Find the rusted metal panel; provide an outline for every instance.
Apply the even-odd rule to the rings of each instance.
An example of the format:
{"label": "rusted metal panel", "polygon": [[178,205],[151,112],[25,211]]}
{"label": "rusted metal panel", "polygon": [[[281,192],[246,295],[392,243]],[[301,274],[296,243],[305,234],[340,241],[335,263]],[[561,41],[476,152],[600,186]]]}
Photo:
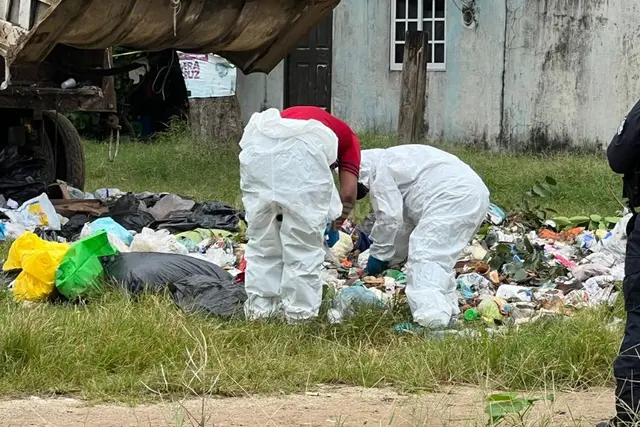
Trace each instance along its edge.
{"label": "rusted metal panel", "polygon": [[109,100],[104,95],[102,88],[92,87],[69,90],[65,90],[56,88],[38,88],[14,86],[10,86],[5,90],[0,92],[0,106],[3,108],[10,108],[36,110],[49,110],[54,109],[60,112],[77,111],[113,111],[113,108],[109,108]]}
{"label": "rusted metal panel", "polygon": [[[316,25],[330,13],[341,0],[178,0],[174,3],[163,0],[48,0],[51,5],[44,13],[38,12],[38,20],[28,34],[16,33],[11,40],[0,40],[0,52],[10,63],[42,61],[56,44],[60,43],[84,49],[103,49],[112,46],[125,46],[141,50],[154,51],[173,48],[189,52],[206,52],[217,53],[227,58],[246,73],[259,71],[268,72]],[[4,26],[11,30],[17,25],[4,21]],[[4,36],[0,29],[0,39]]]}

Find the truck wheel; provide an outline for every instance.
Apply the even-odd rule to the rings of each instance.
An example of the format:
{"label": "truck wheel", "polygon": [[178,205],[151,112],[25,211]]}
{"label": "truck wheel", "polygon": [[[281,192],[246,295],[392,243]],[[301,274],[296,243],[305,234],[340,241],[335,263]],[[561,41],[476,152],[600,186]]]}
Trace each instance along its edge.
{"label": "truck wheel", "polygon": [[38,142],[33,148],[33,157],[38,159],[42,163],[43,167],[41,171],[41,179],[48,185],[56,181],[56,166],[54,162],[54,153],[52,144],[46,132],[44,132]]}
{"label": "truck wheel", "polygon": [[73,124],[67,117],[54,111],[43,111],[43,117],[45,130],[54,152],[57,157],[56,166],[56,179],[64,180],[67,184],[84,191],[85,177],[85,158],[80,136]]}

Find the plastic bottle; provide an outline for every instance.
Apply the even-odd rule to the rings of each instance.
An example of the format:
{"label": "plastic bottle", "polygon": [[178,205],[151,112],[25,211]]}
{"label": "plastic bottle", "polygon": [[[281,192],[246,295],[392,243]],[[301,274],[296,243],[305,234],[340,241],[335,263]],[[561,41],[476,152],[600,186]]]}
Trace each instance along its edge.
{"label": "plastic bottle", "polygon": [[480,317],[478,311],[474,308],[469,308],[471,309],[467,309],[464,313],[464,317],[465,321],[472,321],[476,320]]}

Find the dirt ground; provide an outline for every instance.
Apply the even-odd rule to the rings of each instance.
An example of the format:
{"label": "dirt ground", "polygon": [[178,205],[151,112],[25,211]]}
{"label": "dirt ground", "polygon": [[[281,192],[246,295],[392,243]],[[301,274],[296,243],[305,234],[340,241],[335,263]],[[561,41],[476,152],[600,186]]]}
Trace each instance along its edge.
{"label": "dirt ground", "polygon": [[[104,427],[139,426],[199,426],[250,427],[261,426],[280,427],[351,426],[483,426],[487,419],[484,413],[486,393],[475,387],[448,387],[437,393],[419,395],[402,395],[390,389],[367,389],[348,387],[323,387],[318,392],[274,397],[212,398],[131,407],[112,405],[91,406],[74,399],[44,399],[33,397],[29,399],[4,401],[0,402],[0,426],[100,426]],[[557,393],[555,402],[538,402],[522,425],[511,421],[505,425],[546,426],[593,426],[611,415],[613,390],[598,389],[584,392]],[[189,418],[188,412],[199,420]],[[200,423],[204,414],[205,423]]]}

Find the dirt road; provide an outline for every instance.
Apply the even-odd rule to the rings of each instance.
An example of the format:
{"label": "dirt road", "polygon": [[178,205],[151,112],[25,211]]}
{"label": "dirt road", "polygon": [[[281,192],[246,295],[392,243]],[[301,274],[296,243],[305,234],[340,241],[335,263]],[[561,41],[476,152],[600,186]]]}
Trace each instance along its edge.
{"label": "dirt road", "polygon": [[[267,426],[273,427],[314,426],[449,426],[464,427],[485,425],[486,417],[483,413],[486,394],[477,388],[463,387],[445,387],[439,393],[407,396],[388,389],[366,389],[347,387],[321,387],[318,392],[274,397],[258,397],[193,400],[132,407],[109,405],[90,406],[76,399],[48,399],[34,398],[0,402],[0,426],[98,426],[104,427],[137,426],[197,426],[204,415],[206,426],[245,427]],[[600,389],[585,392],[557,393],[555,402],[539,402],[527,417],[524,426],[590,426],[610,416],[613,409],[612,390]],[[192,414],[198,421],[191,419],[188,414]]]}

